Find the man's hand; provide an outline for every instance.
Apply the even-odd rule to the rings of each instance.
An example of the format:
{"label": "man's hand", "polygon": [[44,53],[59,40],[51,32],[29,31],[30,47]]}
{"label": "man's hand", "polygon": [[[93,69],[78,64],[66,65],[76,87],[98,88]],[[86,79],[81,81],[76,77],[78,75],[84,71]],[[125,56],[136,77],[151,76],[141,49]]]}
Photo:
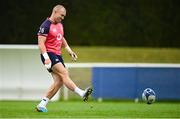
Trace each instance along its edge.
{"label": "man's hand", "polygon": [[70,47],[66,44],[67,46],[65,48],[68,52],[72,59],[72,61],[76,61],[78,57],[77,57],[76,53],[73,52]]}
{"label": "man's hand", "polygon": [[78,57],[77,56],[77,55],[72,51],[69,53],[72,59],[72,61],[76,61]]}
{"label": "man's hand", "polygon": [[42,54],[44,58],[45,59],[44,64],[47,69],[50,69],[51,68],[51,64],[52,64],[50,59],[47,53],[48,52],[46,52]]}
{"label": "man's hand", "polygon": [[47,69],[50,69],[51,68],[51,64],[52,64],[50,59],[45,59],[44,64]]}

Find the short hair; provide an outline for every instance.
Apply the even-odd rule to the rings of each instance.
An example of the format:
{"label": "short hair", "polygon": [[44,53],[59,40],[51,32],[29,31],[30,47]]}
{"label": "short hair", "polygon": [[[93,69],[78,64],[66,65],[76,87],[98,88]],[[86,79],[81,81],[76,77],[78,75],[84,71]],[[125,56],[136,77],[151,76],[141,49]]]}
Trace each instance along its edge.
{"label": "short hair", "polygon": [[53,11],[57,11],[61,9],[65,9],[66,8],[62,5],[56,5],[55,7],[54,5]]}

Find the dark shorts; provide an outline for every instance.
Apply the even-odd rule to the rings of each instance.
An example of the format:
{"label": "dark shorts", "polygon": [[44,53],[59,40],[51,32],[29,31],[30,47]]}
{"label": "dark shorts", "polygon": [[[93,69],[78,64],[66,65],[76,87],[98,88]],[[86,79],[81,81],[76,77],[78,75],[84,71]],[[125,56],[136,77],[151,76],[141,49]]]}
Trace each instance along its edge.
{"label": "dark shorts", "polygon": [[[52,66],[58,63],[62,63],[64,67],[65,67],[63,59],[61,55],[56,55],[56,54],[51,52],[47,52],[51,61],[52,64],[51,67],[52,68]],[[44,58],[41,53],[41,60],[44,65],[45,58],[44,60]],[[47,71],[52,72],[52,69],[50,69]]]}

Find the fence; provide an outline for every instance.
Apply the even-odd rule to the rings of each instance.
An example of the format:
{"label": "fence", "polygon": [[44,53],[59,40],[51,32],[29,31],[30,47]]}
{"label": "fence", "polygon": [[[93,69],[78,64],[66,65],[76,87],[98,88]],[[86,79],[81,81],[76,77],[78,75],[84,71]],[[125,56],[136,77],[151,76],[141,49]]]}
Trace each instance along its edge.
{"label": "fence", "polygon": [[111,67],[97,67],[93,68],[93,78],[92,83],[93,81],[94,92],[93,96],[94,98],[115,99],[136,99],[141,98],[142,93],[145,88],[152,88],[156,92],[157,98],[158,99],[169,100],[175,100],[180,99],[180,65],[174,64],[175,65],[161,64],[139,64],[132,66],[134,65],[124,67],[120,66]]}

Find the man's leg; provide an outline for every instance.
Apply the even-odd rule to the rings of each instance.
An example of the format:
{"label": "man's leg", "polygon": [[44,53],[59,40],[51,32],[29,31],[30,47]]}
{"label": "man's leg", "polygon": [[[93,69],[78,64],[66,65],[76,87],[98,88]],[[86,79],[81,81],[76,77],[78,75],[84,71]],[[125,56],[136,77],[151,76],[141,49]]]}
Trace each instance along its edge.
{"label": "man's leg", "polygon": [[39,104],[38,103],[37,109],[38,111],[43,112],[47,112],[46,106],[49,100],[56,94],[58,90],[62,87],[63,83],[60,77],[56,74],[52,72],[51,74],[53,78],[54,82],[50,87],[45,95],[45,96]]}
{"label": "man's leg", "polygon": [[45,96],[46,97],[49,99],[50,99],[56,94],[58,90],[62,87],[63,83],[60,77],[56,74],[52,72],[51,74],[53,78],[54,82],[50,87],[47,92]]}
{"label": "man's leg", "polygon": [[59,75],[61,78],[66,87],[75,92],[79,95],[85,100],[83,101],[87,101],[88,97],[92,92],[92,89],[90,88],[85,89],[87,90],[82,90],[79,88],[77,86],[70,78],[67,70],[62,64],[63,63],[59,63],[55,64],[52,68],[53,72]]}

